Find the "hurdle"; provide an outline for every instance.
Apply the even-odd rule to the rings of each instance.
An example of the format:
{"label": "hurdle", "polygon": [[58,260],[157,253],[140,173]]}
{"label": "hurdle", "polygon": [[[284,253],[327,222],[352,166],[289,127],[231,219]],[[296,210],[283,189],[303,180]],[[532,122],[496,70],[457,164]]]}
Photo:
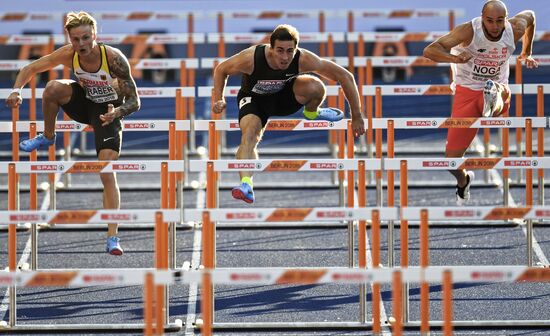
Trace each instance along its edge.
{"label": "hurdle", "polygon": [[[429,313],[427,309],[427,283],[432,281],[432,270],[439,270],[438,278],[434,281],[440,281],[442,272],[452,271],[454,281],[492,282],[524,280],[546,281],[550,269],[519,266],[429,266],[428,249],[428,212],[432,219],[445,218],[449,219],[464,218],[483,220],[495,218],[503,219],[520,218],[536,218],[550,216],[547,206],[521,208],[495,207],[438,207],[422,208],[418,207],[388,208],[274,208],[185,210],[185,217],[191,220],[203,221],[203,230],[208,233],[203,236],[205,259],[205,270],[211,272],[211,277],[203,281],[204,295],[213,295],[212,283],[217,283],[217,274],[222,274],[234,284],[320,284],[331,275],[329,270],[321,271],[315,268],[308,271],[292,268],[277,269],[253,268],[236,269],[215,268],[215,247],[213,243],[213,229],[215,221],[229,221],[240,222],[248,220],[283,222],[300,218],[304,221],[317,220],[328,220],[327,215],[340,216],[344,219],[355,214],[361,214],[360,220],[372,220],[373,248],[373,263],[379,259],[379,231],[380,219],[405,220],[421,220],[421,267],[405,265],[400,268],[373,268],[369,270],[361,268],[330,268],[339,272],[353,272],[354,276],[349,273],[332,279],[379,283],[393,281],[394,313],[395,322],[391,322],[393,326],[420,327],[424,332],[428,326],[442,326],[448,330],[455,326],[468,327],[508,325],[529,326],[541,326],[549,321],[456,321],[451,322],[452,313],[451,298],[447,292],[452,287],[445,284],[447,295],[445,299],[444,318],[445,322],[429,321]],[[213,298],[203,298],[202,320],[197,320],[196,326],[201,327],[204,334],[208,336],[213,329],[227,329],[236,330],[252,328],[270,329],[275,328],[365,328],[371,326],[375,333],[380,327],[379,312],[375,312],[375,307],[379,306],[375,301],[379,299],[379,293],[373,288],[373,323],[364,322],[316,323],[301,322],[285,323],[218,323],[214,321]],[[408,321],[408,293],[401,292],[402,285],[409,282],[422,283],[422,305],[423,309],[421,325],[415,321]],[[360,276],[364,272],[388,272],[382,281],[369,277]],[[404,277],[400,280],[391,276],[400,270]],[[419,273],[414,279],[409,278],[414,271]],[[524,269],[529,269],[528,274],[521,274]],[[359,254],[363,255],[364,249],[360,248]],[[451,279],[447,277],[446,281],[449,285]],[[462,270],[455,273],[455,269]]]}
{"label": "hurdle", "polygon": [[[10,210],[15,210],[18,208],[17,203],[17,199],[19,191],[17,187],[17,175],[34,173],[32,174],[71,173],[127,173],[160,172],[160,195],[161,207],[164,209],[176,209],[176,194],[175,173],[183,171],[184,162],[177,160],[159,161],[143,161],[139,162],[131,161],[74,161],[70,162],[60,161],[24,162],[5,163],[0,165],[0,174],[8,174],[9,180],[9,186],[8,191],[10,202],[13,201],[13,206],[10,205]],[[176,227],[175,222],[170,222],[169,264],[171,268],[175,268],[176,260],[176,252],[175,243]],[[31,269],[37,269],[38,265],[37,236],[37,228],[34,224],[31,228],[31,232],[33,239],[31,239]],[[178,211],[183,212],[182,206]]]}
{"label": "hurdle", "polygon": [[[9,262],[9,272],[15,276],[24,277],[19,281],[13,281],[9,287],[9,300],[10,314],[7,329],[15,331],[58,331],[99,330],[106,331],[120,329],[129,331],[134,330],[143,330],[146,323],[138,324],[93,324],[17,325],[17,307],[16,288],[21,285],[40,286],[48,285],[53,286],[63,286],[67,285],[78,286],[114,285],[121,284],[127,285],[142,284],[136,277],[152,270],[138,269],[125,270],[131,277],[112,276],[112,269],[84,270],[53,270],[41,271],[43,275],[33,277],[33,273],[17,271],[16,262],[16,231],[15,227],[17,222],[45,222],[58,225],[63,224],[72,224],[84,222],[99,224],[107,224],[115,219],[123,223],[155,223],[155,269],[167,272],[169,261],[169,245],[167,221],[176,222],[181,221],[181,212],[173,209],[151,210],[77,210],[55,211],[14,211],[15,194],[10,192],[10,210],[0,212],[0,223],[8,224],[9,236],[8,258]],[[168,323],[169,315],[168,285],[156,279],[154,293],[146,295],[149,301],[153,297],[155,301],[155,328],[156,334],[161,334],[165,330],[178,331],[182,326],[182,320],[177,320],[173,323]],[[10,163],[9,168],[10,181],[13,187],[16,167]],[[145,320],[150,319],[150,311],[146,308]],[[107,276],[98,276],[109,272]],[[92,274],[91,278],[85,275]],[[148,302],[149,308],[152,303]]]}
{"label": "hurdle", "polygon": [[[550,159],[545,157],[525,157],[521,158],[508,157],[504,158],[440,158],[418,159],[384,159],[384,168],[388,170],[399,170],[401,179],[401,206],[407,206],[407,174],[408,170],[438,170],[461,169],[547,169],[550,165]],[[533,265],[532,255],[533,245],[532,223],[531,218],[527,218],[527,238],[526,265],[530,267]],[[527,182],[525,187],[526,195],[526,206],[529,207],[533,206],[532,191],[532,180]],[[407,226],[407,222],[402,222],[402,231]],[[393,241],[393,237],[388,237],[389,244]],[[493,219],[510,219],[508,218],[495,218]]]}

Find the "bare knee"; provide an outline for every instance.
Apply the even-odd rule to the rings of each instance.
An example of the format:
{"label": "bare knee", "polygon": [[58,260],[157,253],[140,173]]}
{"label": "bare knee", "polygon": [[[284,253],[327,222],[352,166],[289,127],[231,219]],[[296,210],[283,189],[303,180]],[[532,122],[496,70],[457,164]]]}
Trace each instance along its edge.
{"label": "bare knee", "polygon": [[293,90],[297,101],[302,104],[305,105],[313,101],[314,101],[320,105],[325,98],[326,92],[325,86],[320,79],[314,76],[310,75],[301,75],[296,78],[294,83]]}
{"label": "bare knee", "polygon": [[72,94],[72,89],[70,85],[71,81],[63,80],[52,80],[47,83],[44,90],[43,95],[43,99],[47,101],[51,101],[56,102],[60,105],[63,105],[69,102]]}

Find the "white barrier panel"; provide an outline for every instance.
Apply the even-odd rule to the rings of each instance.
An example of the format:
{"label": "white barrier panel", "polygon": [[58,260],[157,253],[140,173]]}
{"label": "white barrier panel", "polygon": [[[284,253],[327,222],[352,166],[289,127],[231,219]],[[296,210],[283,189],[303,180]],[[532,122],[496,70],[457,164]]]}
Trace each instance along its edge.
{"label": "white barrier panel", "polygon": [[[203,11],[175,11],[171,12],[165,11],[148,11],[128,12],[116,11],[118,12],[94,11],[90,12],[98,21],[111,20],[133,21],[138,20],[146,21],[151,20],[180,20],[187,19],[189,15],[193,15],[195,17],[203,17]],[[0,21],[7,21],[11,22],[24,21],[55,21],[62,22],[66,14],[62,12],[24,12],[4,12],[0,13]]]}
{"label": "white barrier panel", "polygon": [[[197,97],[212,97],[212,92],[213,86],[198,86],[198,92]],[[225,86],[224,97],[236,97],[240,89],[240,86]],[[340,86],[334,86],[326,86],[326,96],[337,96]]]}
{"label": "white barrier panel", "polygon": [[[214,68],[214,63],[217,62],[219,63],[228,58],[223,58],[215,57],[211,58],[205,57],[206,58],[201,58],[201,68],[204,69],[210,69]],[[341,66],[346,67],[349,65],[349,61],[348,57],[323,57],[323,59],[331,60],[332,61],[340,65]]]}
{"label": "white barrier panel", "polygon": [[451,272],[453,283],[539,282],[550,282],[550,268],[532,268],[521,266],[498,265],[496,266],[441,266],[397,268],[356,269],[335,267],[331,268],[241,268],[183,271],[143,269],[67,270],[35,271],[16,272],[0,271],[0,286],[4,287],[17,285],[18,287],[79,286],[143,285],[145,281],[145,275],[149,273],[154,275],[154,283],[168,285],[179,283],[188,284],[201,282],[204,274],[210,274],[212,283],[230,285],[258,285],[327,284],[331,283],[342,284],[391,283],[395,272],[401,272],[403,282],[419,283],[424,281],[432,283],[441,283],[445,272]]}
{"label": "white barrier panel", "polygon": [[443,36],[449,32],[447,31],[437,31],[433,32],[366,32],[351,32],[347,33],[347,41],[355,43],[359,41],[359,36],[362,36],[364,42],[409,42],[413,41],[422,42],[430,42],[435,40]]}
{"label": "white barrier panel", "polygon": [[[327,17],[331,17],[335,14],[333,11],[329,11],[325,12],[321,10],[294,10],[288,11],[278,10],[256,11],[238,11],[224,10],[223,15],[224,19],[254,19],[258,20],[267,19],[316,19],[322,13]],[[208,12],[208,17],[212,18],[217,17],[219,12]]]}
{"label": "white barrier panel", "polygon": [[401,219],[410,220],[420,220],[420,214],[422,210],[428,210],[428,220],[495,220],[518,219],[534,220],[537,219],[550,219],[550,206],[533,206],[531,207],[444,207],[403,207],[401,213]]}
{"label": "white barrier panel", "polygon": [[[417,9],[413,8],[411,9],[354,9],[352,12],[355,18],[386,18],[390,19],[394,18],[398,19],[419,18],[424,18],[431,19],[439,17],[440,18],[448,18],[452,11],[456,17],[461,17],[465,15],[465,10],[462,8],[454,8]],[[338,11],[339,15],[343,17],[347,16],[348,11]]]}
{"label": "white barrier panel", "polygon": [[[189,131],[191,123],[189,120],[122,120],[122,127],[124,131],[168,131],[170,123],[174,122],[176,131]],[[93,130],[91,126],[73,121],[65,121],[57,121],[55,127],[56,132],[90,131]],[[29,132],[31,124],[34,123],[38,132],[44,131],[44,121],[18,121],[16,124],[16,132]],[[0,122],[0,133],[12,132],[12,122],[6,121],[4,122]]]}
{"label": "white barrier panel", "polygon": [[180,69],[183,61],[187,69],[199,69],[199,59],[197,58],[145,58],[140,60],[132,67],[135,69]]}
{"label": "white barrier panel", "polygon": [[206,171],[208,162],[213,162],[214,171],[220,172],[239,171],[326,171],[349,170],[358,170],[358,161],[365,161],[366,170],[377,170],[381,169],[381,159],[292,159],[288,160],[272,159],[246,160],[238,160],[217,160],[213,161],[201,160],[190,160],[190,172],[202,172]]}
{"label": "white barrier panel", "polygon": [[[310,121],[302,119],[269,119],[265,130],[292,131],[328,130],[343,130],[347,129],[347,121],[346,119],[335,122],[323,121]],[[194,123],[194,129],[197,131],[208,131],[210,122],[214,122],[216,130],[227,131],[240,131],[238,120],[196,120]]]}
{"label": "white barrier panel", "polygon": [[537,94],[538,88],[540,85],[543,89],[543,90],[546,94],[549,93],[550,93],[550,84],[524,84],[523,94]]}
{"label": "white barrier panel", "polygon": [[[223,37],[224,43],[241,43],[252,44],[269,43],[270,33],[207,33],[207,43],[219,43]],[[300,32],[300,43],[322,43],[328,41],[330,35],[335,43],[344,42],[345,40],[345,33],[341,32],[331,32],[333,33],[322,32],[314,33]]]}
{"label": "white barrier panel", "polygon": [[291,221],[312,222],[328,222],[344,220],[371,220],[372,209],[380,212],[380,220],[399,220],[398,208],[364,208],[326,207],[324,208],[253,208],[249,209],[245,208],[241,209],[184,209],[184,217],[186,221],[202,221],[202,214],[208,211],[211,221],[236,222],[248,222],[252,221],[261,222],[287,222]]}
{"label": "white barrier panel", "polygon": [[[371,60],[372,67],[405,67],[409,66],[416,67],[422,67],[426,66],[437,67],[446,67],[450,66],[450,63],[435,62],[422,56],[357,56],[353,58],[355,66],[364,66],[367,64],[367,60]],[[545,66],[550,65],[550,55],[535,55],[531,56],[539,63],[539,66]],[[517,58],[516,55],[511,56],[509,61],[511,67],[515,67]]]}
{"label": "white barrier panel", "polygon": [[36,173],[40,174],[43,173],[111,173],[111,172],[126,173],[161,172],[162,163],[167,163],[168,172],[184,172],[184,160],[143,160],[141,161],[41,161],[31,162],[27,161],[23,162],[0,162],[0,173],[7,174],[9,165],[11,163],[15,164],[15,172],[19,174]]}
{"label": "white barrier panel", "polygon": [[[195,97],[195,87],[138,87],[138,94],[140,98],[175,98],[176,94],[176,90],[179,89],[182,91],[182,97]],[[11,93],[13,89],[0,89],[0,99],[6,99]],[[23,99],[31,99],[31,89],[23,89],[21,93]],[[44,89],[36,89],[36,95],[37,99],[41,99]]]}
{"label": "white barrier panel", "polygon": [[[362,88],[362,94],[368,96],[372,96],[376,94],[376,89],[380,88],[382,96],[393,96],[397,95],[402,96],[434,95],[451,95],[452,91],[449,85],[364,85]],[[522,94],[522,84],[510,84],[509,87],[512,94]],[[545,84],[537,84],[541,86]]]}
{"label": "white barrier panel", "polygon": [[395,129],[409,129],[466,128],[513,128],[526,127],[526,123],[527,119],[531,119],[533,128],[543,128],[547,127],[547,121],[545,117],[510,117],[502,118],[498,117],[484,118],[428,118],[373,118],[373,129],[387,129],[388,120],[393,120]]}
{"label": "white barrier panel", "polygon": [[546,169],[550,168],[550,158],[544,157],[508,157],[506,158],[411,158],[407,159],[397,158],[387,158],[383,159],[383,165],[385,170],[399,170],[401,161],[407,161],[408,170],[434,170],[477,169],[481,169],[485,170],[490,169]]}
{"label": "white barrier panel", "polygon": [[107,224],[115,221],[122,224],[149,223],[156,223],[156,213],[162,213],[164,222],[180,222],[181,218],[181,211],[178,209],[171,210],[167,209],[147,209],[143,210],[135,209],[103,209],[101,210],[55,210],[4,211],[0,211],[0,224],[27,223],[73,224],[81,224],[85,223],[92,224]]}

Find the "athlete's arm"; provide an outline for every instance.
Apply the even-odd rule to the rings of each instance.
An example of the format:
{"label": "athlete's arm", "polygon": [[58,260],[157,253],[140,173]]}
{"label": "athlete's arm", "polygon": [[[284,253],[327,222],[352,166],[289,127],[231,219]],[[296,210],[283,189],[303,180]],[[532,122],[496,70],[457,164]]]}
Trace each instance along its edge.
{"label": "athlete's arm", "polygon": [[121,96],[124,97],[124,103],[118,107],[114,108],[109,107],[108,112],[100,118],[107,123],[111,122],[115,118],[120,118],[128,115],[140,109],[140,100],[135,82],[131,75],[129,62],[123,53],[118,49],[111,47],[108,49],[112,51],[112,58],[109,59],[110,71],[117,79],[118,88],[119,88]]}
{"label": "athlete's arm", "polygon": [[300,60],[299,69],[300,73],[307,72],[314,72],[322,76],[337,82],[340,83],[350,107],[350,112],[352,119],[352,126],[355,136],[359,136],[365,132],[364,123],[362,116],[360,99],[356,84],[353,76],[349,71],[337,64],[329,60],[322,59],[315,54],[305,49],[300,49]]}
{"label": "athlete's arm", "polygon": [[471,54],[465,51],[458,55],[451,54],[451,49],[460,44],[469,45],[473,37],[473,28],[470,22],[466,22],[456,27],[450,32],[434,41],[424,49],[423,56],[436,62],[451,63],[466,63],[472,56]]}
{"label": "athlete's arm", "polygon": [[212,113],[222,113],[226,108],[226,102],[223,94],[226,86],[227,80],[230,75],[240,74],[251,74],[253,71],[255,46],[252,46],[225,60],[216,66],[213,78],[214,84],[212,100],[214,102],[212,108]]}
{"label": "athlete's arm", "polygon": [[531,57],[532,53],[532,49],[536,27],[536,22],[535,13],[530,10],[526,10],[519,13],[513,17],[509,19],[514,31],[514,38],[516,42],[523,37],[522,42],[522,51],[518,58],[523,61],[524,61],[527,67],[530,68],[538,67],[538,63]]}
{"label": "athlete's arm", "polygon": [[14,92],[11,93],[6,100],[6,104],[11,107],[15,107],[21,104],[22,100],[21,95],[19,91],[30,81],[32,77],[39,73],[49,70],[61,64],[68,66],[71,66],[71,61],[73,53],[72,45],[66,45],[56,50],[50,54],[44,56],[32,62],[25,66],[18,72],[14,85]]}

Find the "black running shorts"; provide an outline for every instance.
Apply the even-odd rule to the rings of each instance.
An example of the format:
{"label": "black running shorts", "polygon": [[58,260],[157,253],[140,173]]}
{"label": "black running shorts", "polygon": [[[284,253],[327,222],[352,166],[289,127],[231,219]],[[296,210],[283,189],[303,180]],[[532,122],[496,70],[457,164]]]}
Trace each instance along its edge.
{"label": "black running shorts", "polygon": [[253,114],[259,117],[262,123],[262,129],[266,125],[269,117],[274,116],[287,116],[293,114],[303,107],[296,99],[293,90],[294,79],[288,81],[282,90],[274,94],[268,95],[261,95],[246,93],[241,90],[239,92],[237,98],[239,109],[239,122],[246,115]]}
{"label": "black running shorts", "polygon": [[[85,92],[81,85],[76,82],[71,83],[72,95],[69,102],[61,107],[70,118],[78,122],[90,125],[93,127],[95,139],[96,152],[98,155],[101,149],[111,149],[120,153],[122,141],[122,128],[120,119],[116,119],[110,124],[103,126],[99,116],[106,113],[109,102],[99,104],[93,102],[86,98]],[[121,105],[120,101],[111,102],[116,107]]]}

